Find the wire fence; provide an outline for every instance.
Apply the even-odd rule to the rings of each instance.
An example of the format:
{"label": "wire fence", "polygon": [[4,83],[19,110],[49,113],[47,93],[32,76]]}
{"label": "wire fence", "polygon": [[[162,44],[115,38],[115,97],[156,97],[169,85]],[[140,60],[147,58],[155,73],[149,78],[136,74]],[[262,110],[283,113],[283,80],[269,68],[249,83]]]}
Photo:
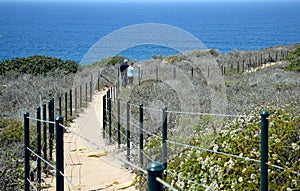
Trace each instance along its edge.
{"label": "wire fence", "polygon": [[[240,118],[252,119],[255,116],[242,115],[220,114],[169,110],[165,107],[161,109],[146,107],[141,104],[137,104],[122,100],[116,98],[117,86],[109,89],[103,99],[103,122],[102,127],[103,138],[114,144],[118,145],[119,150],[125,151],[125,156],[121,157],[116,153],[114,157],[148,177],[148,190],[153,190],[165,188],[166,189],[175,191],[179,190],[178,185],[164,180],[164,173],[170,173],[171,175],[192,183],[206,190],[214,190],[213,184],[209,185],[195,181],[182,175],[180,172],[175,172],[167,168],[168,164],[168,160],[172,160],[175,155],[168,147],[172,147],[176,148],[175,154],[182,152],[187,149],[192,149],[213,154],[219,155],[260,164],[260,181],[261,190],[266,190],[268,183],[268,167],[271,167],[300,176],[300,172],[268,162],[268,145],[265,140],[261,140],[261,159],[252,158],[226,152],[218,151],[218,148],[209,149],[178,140],[182,140],[174,129],[168,129],[169,122],[168,116],[173,115],[192,116],[201,117]],[[75,136],[86,141],[99,148],[101,146],[78,133],[63,125],[62,118],[58,118],[54,121],[54,113],[57,112],[62,116],[62,110],[65,109],[65,113],[64,117],[66,121],[69,116],[73,116],[73,111],[78,112],[78,102],[81,108],[83,101],[80,94],[80,102],[76,101],[74,109],[72,89],[69,94],[65,93],[65,107],[62,107],[62,99],[58,98],[58,109],[55,108],[54,99],[51,99],[48,103],[48,121],[46,118],[46,104],[43,105],[43,117],[41,117],[41,110],[37,108],[37,118],[29,117],[29,113],[24,113],[25,173],[25,191],[29,190],[29,186],[35,190],[41,190],[41,162],[44,162],[44,169],[49,167],[56,171],[56,190],[63,190],[64,180],[68,182],[72,189],[78,190],[73,181],[64,174],[63,155],[63,149],[57,145],[63,146],[63,131],[70,133]],[[37,151],[30,147],[31,144],[29,136],[29,120],[37,122],[37,133],[34,139],[37,139]],[[150,122],[144,121],[146,112],[154,112],[161,115],[161,126],[157,127]],[[30,154],[36,157],[37,164],[38,162],[36,184],[30,176]],[[268,135],[263,133],[268,129],[268,113],[261,113],[261,138],[268,139]],[[56,135],[56,166],[53,165],[53,157],[54,135]],[[145,149],[146,143],[154,143],[154,148],[149,147]],[[88,99],[87,93],[88,89],[86,83],[86,104]],[[78,100],[77,93],[75,93],[75,100]],[[90,93],[90,101],[92,101],[92,93]],[[56,132],[54,132],[54,124],[56,128]],[[100,88],[98,79],[98,89]],[[43,125],[42,132],[40,126]],[[195,123],[191,123],[193,127]],[[126,146],[121,148],[122,145]]]}
{"label": "wire fence", "polygon": [[[184,115],[207,116],[238,119],[243,118],[246,120],[257,118],[257,116],[245,115],[234,115],[194,112],[172,111],[168,111],[168,110],[145,107],[141,104],[134,104],[129,101],[117,100],[112,101],[108,92],[104,100],[108,107],[103,109],[103,118],[105,119],[109,114],[115,117],[113,121],[107,120],[103,120],[103,126],[111,126],[113,123],[120,124],[121,128],[120,130],[128,128],[133,132],[137,132],[137,140],[135,140],[126,134],[127,141],[132,142],[134,141],[140,145],[144,145],[144,139],[138,139],[142,131],[143,136],[149,138],[155,138],[161,145],[158,153],[162,153],[159,159],[166,167],[166,153],[171,150],[163,150],[167,148],[165,145],[182,147],[178,151],[179,153],[187,149],[192,149],[228,157],[235,158],[240,160],[253,162],[258,164],[262,167],[260,169],[261,177],[265,182],[260,181],[261,190],[265,189],[261,187],[267,186],[268,182],[268,167],[272,167],[281,170],[284,172],[288,172],[299,176],[300,172],[292,170],[288,167],[283,167],[275,164],[271,164],[268,160],[262,158],[266,155],[268,155],[268,150],[263,148],[268,148],[268,145],[264,144],[265,140],[261,140],[261,149],[265,151],[261,151],[261,158],[260,160],[238,154],[239,155],[221,151],[216,148],[210,149],[182,142],[177,142],[175,137],[170,136],[170,140],[166,139],[166,135],[171,135],[167,132],[164,132],[164,128],[168,132],[167,125],[164,120],[167,120],[167,115],[176,114]],[[155,128],[145,130],[145,122],[141,118],[145,113],[134,112],[139,113],[134,116],[132,110],[137,108],[144,110],[141,112],[153,111],[158,112],[162,115],[161,128],[161,132],[155,131]],[[262,139],[268,139],[268,136],[263,135],[268,128],[268,120],[269,114],[264,111],[261,114],[261,129]],[[135,162],[139,163],[146,152],[143,148],[143,146],[139,146],[139,150],[142,150],[142,155],[140,155],[140,159],[136,158]],[[111,105],[113,102],[115,105],[122,103],[123,109],[131,112],[120,112],[121,108],[117,107],[116,108]],[[214,190],[212,186],[202,185],[203,188],[209,190]],[[163,186],[168,185],[169,189],[173,187],[170,183],[162,184]],[[152,158],[150,153],[147,154],[147,159]],[[187,182],[195,182],[192,180],[187,178]],[[103,131],[111,131],[111,129],[103,129]],[[113,136],[118,136],[115,134],[107,133]],[[153,159],[147,162],[149,163],[155,161]],[[202,184],[194,183],[199,186]],[[140,127],[142,123],[144,127]],[[158,157],[154,157],[156,161]]]}

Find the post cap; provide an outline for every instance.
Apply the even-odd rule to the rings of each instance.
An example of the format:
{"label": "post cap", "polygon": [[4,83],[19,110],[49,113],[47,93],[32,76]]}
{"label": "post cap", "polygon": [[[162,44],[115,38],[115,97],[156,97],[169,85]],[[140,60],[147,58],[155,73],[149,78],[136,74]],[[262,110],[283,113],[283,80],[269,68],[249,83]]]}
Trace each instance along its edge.
{"label": "post cap", "polygon": [[268,117],[269,115],[268,111],[264,110],[260,113],[262,117]]}
{"label": "post cap", "polygon": [[164,165],[161,163],[156,161],[152,161],[154,162],[149,163],[147,167],[147,171],[149,172],[153,172],[162,171],[164,170]]}
{"label": "post cap", "polygon": [[61,116],[57,116],[55,120],[58,121],[63,121],[63,117]]}

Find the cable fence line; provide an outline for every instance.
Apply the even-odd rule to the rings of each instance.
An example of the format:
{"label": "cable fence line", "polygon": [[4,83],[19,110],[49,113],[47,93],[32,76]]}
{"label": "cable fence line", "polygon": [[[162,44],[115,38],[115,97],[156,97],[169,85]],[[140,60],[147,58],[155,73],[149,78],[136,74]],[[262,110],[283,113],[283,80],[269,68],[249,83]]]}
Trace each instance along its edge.
{"label": "cable fence line", "polygon": [[39,119],[28,117],[28,119],[36,121],[43,122],[51,124],[55,124],[55,122],[54,121],[50,121]]}
{"label": "cable fence line", "polygon": [[43,157],[39,156],[39,155],[29,148],[27,147],[28,150],[32,153],[38,158],[42,160],[43,162],[48,163],[46,164],[52,168],[52,169],[56,170],[56,167],[48,161],[46,161]]}
{"label": "cable fence line", "polygon": [[167,113],[180,114],[192,115],[205,116],[221,117],[232,117],[243,118],[254,117],[252,116],[242,115],[238,115],[224,114],[208,113],[193,112],[177,111],[167,111]]}
{"label": "cable fence line", "polygon": [[300,172],[295,171],[288,169],[290,168],[285,168],[277,165],[266,163],[267,165],[273,167],[284,171],[288,171],[294,174],[299,175],[300,175]]}
{"label": "cable fence line", "polygon": [[171,185],[161,179],[162,178],[156,177],[156,181],[158,181],[160,183],[169,190],[172,191],[179,191],[179,190],[175,188]]}
{"label": "cable fence line", "polygon": [[122,158],[117,155],[114,155],[114,157],[130,166],[135,169],[140,171],[144,173],[143,174],[147,175],[149,173],[147,171],[133,163],[127,160]]}
{"label": "cable fence line", "polygon": [[189,145],[188,144],[180,143],[172,141],[167,140],[165,141],[171,144],[179,145],[180,146],[187,147],[199,150],[213,153],[223,155],[232,157],[242,159],[248,161],[253,161],[259,163],[262,161],[256,159],[252,159],[250,158],[237,155],[227,153],[218,151],[216,150],[206,149],[201,147]]}
{"label": "cable fence line", "polygon": [[[25,152],[24,169],[25,173],[24,174],[24,190],[29,191],[31,183],[28,181],[32,175],[31,171],[30,158],[31,152],[37,159],[37,165],[36,169],[37,173],[37,185],[38,185],[37,189],[40,190],[41,188],[41,161],[45,162],[44,163],[44,168],[48,168],[46,167],[49,166],[57,172],[60,170],[63,171],[64,166],[63,165],[63,128],[58,124],[63,122],[63,117],[57,117],[55,121],[56,133],[56,167],[49,162],[47,157],[45,158],[40,155],[42,155],[41,150],[42,150],[41,143],[41,119],[40,121],[41,116],[41,112],[40,108],[37,108],[37,120],[31,119],[37,121],[37,130],[36,134],[37,144],[37,152],[33,151],[30,147],[30,125],[29,121],[30,119],[28,111],[24,113],[24,154]],[[63,190],[63,182],[58,174],[56,172],[57,186],[57,190]],[[50,126],[49,128],[50,140],[52,141],[53,137],[50,133],[55,133],[50,131]],[[45,143],[49,140],[44,140],[44,145]],[[52,157],[50,157],[49,160],[52,161]],[[48,131],[43,131],[46,132]],[[45,152],[44,155],[45,157]]]}
{"label": "cable fence line", "polygon": [[[93,91],[96,90],[100,91],[102,84],[107,80],[98,76],[97,82],[96,84],[92,73],[91,75],[91,80],[83,85],[75,85],[68,90],[63,94],[57,94],[55,98],[53,97],[46,103],[39,103],[40,107],[36,107],[36,117],[30,117],[28,112],[24,112],[24,151],[25,155],[24,166],[24,190],[27,191],[30,189],[30,183],[27,181],[30,176],[36,176],[37,184],[37,189],[41,190],[41,180],[42,168],[46,174],[47,172],[47,168],[50,167],[55,170],[56,168],[56,190],[62,191],[64,186],[63,179],[58,172],[60,168],[62,173],[64,167],[63,150],[63,128],[61,127],[63,119],[66,121],[72,120],[75,116],[74,114],[80,112],[83,108],[88,106],[88,102],[91,102],[93,97]],[[31,126],[30,121],[36,121],[36,132],[34,136],[30,135],[33,133],[29,130],[29,126]],[[30,162],[34,156],[37,166],[33,172]],[[55,158],[53,157],[54,149],[56,154]],[[31,145],[36,145],[35,148],[34,150]],[[56,167],[50,163],[56,163]],[[55,115],[58,116],[55,120]],[[43,162],[43,168],[41,163],[41,162]],[[59,152],[62,155],[58,155]]]}
{"label": "cable fence line", "polygon": [[[174,141],[168,140],[168,118],[168,114],[173,114],[192,115],[205,116],[246,118],[254,116],[240,115],[218,114],[167,110],[166,107],[160,110],[131,103],[130,100],[126,102],[115,98],[118,98],[116,89],[110,88],[103,100],[103,138],[109,138],[110,145],[112,141],[120,146],[122,144],[126,145],[126,158],[122,161],[149,176],[148,185],[151,189],[148,190],[155,190],[156,186],[160,189],[164,186],[170,189],[178,190],[170,184],[164,181],[161,176],[163,171],[168,171],[167,166],[167,144],[176,145],[209,152],[224,155],[258,163],[261,165],[261,190],[265,190],[268,183],[267,177],[268,173],[268,165],[288,172],[289,169],[268,163],[267,156],[268,152],[267,145],[262,141],[263,152],[261,152],[262,159],[258,160],[223,152],[213,150]],[[54,119],[54,114],[58,111],[61,117],[63,115],[61,97],[59,97],[59,107],[55,109],[54,98],[49,102],[49,119],[31,118],[24,115],[24,131],[25,133],[26,120],[32,120],[38,123],[48,123],[49,127],[47,128],[49,137],[44,140],[44,146],[50,150],[48,157],[52,160],[52,151],[54,144],[56,147],[56,153],[64,149],[57,143],[63,141],[54,130],[54,125],[60,128],[56,129],[64,129],[99,148],[99,145],[77,133],[64,126],[63,124]],[[144,110],[162,114],[161,129],[161,136],[156,135],[146,130],[143,126],[143,116]],[[156,138],[161,142],[161,162],[157,162],[151,159],[151,157],[144,152],[144,133]],[[75,99],[71,88],[70,92],[65,93],[65,121],[69,116],[73,117],[74,103],[75,102],[75,113],[77,113],[78,102],[76,101],[78,98],[75,92]],[[56,170],[58,190],[63,190],[63,178],[73,187],[73,183],[64,175],[62,167],[62,171]],[[43,157],[29,148],[32,142],[28,143],[29,138],[23,142],[29,146],[25,148],[25,159],[28,159],[28,153],[26,154],[27,149],[37,157],[37,161],[41,160],[48,166],[52,165],[47,163]],[[262,114],[262,134],[268,126],[268,113]],[[147,167],[147,172],[142,167],[144,166],[143,155],[152,162]],[[135,114],[140,120],[136,120],[131,114],[131,109],[139,108],[139,114]],[[120,107],[120,102],[124,107],[124,115],[121,115],[118,107],[114,110],[112,110],[114,104]],[[64,166],[61,157],[56,155],[58,166]],[[88,86],[86,82],[85,90],[86,104],[88,103]],[[30,184],[25,177],[25,189]],[[25,167],[25,176],[27,175],[28,165],[26,162]],[[90,88],[90,97],[89,101],[92,101],[92,88]],[[38,132],[35,137],[38,140],[40,135],[45,135]],[[138,152],[131,155],[131,149]],[[45,146],[49,139],[49,147]],[[299,174],[297,171],[291,171],[295,174]],[[135,160],[137,155],[139,160]],[[80,102],[85,101],[81,98]],[[56,144],[52,141],[56,140]],[[43,151],[43,154],[48,153]],[[129,133],[136,133],[133,135]],[[205,188],[210,189],[210,187]]]}
{"label": "cable fence line", "polygon": [[73,183],[71,180],[60,171],[59,172],[64,178],[74,189],[74,190],[79,191],[80,191]]}
{"label": "cable fence line", "polygon": [[[269,112],[265,111],[261,111],[260,116],[261,139],[260,148],[261,156],[259,160],[254,158],[218,151],[218,149],[209,149],[181,142],[169,140],[167,135],[173,135],[173,131],[168,131],[167,127],[169,122],[167,116],[171,114],[188,115],[222,117],[247,118],[251,119],[253,118],[258,119],[259,115],[240,115],[216,113],[210,113],[194,112],[182,111],[168,110],[164,106],[161,110],[146,107],[141,104],[132,104],[130,100],[126,102],[117,98],[117,102],[112,102],[117,105],[111,106],[111,99],[104,99],[105,102],[103,110],[107,115],[103,115],[103,126],[108,127],[112,125],[112,123],[118,125],[118,127],[113,125],[114,134],[108,133],[109,138],[116,136],[121,133],[121,129],[127,131],[129,130],[140,136],[138,137],[132,137],[128,136],[128,133],[120,135],[127,140],[129,144],[140,142],[135,147],[139,146],[139,148],[128,148],[131,149],[139,149],[141,154],[139,158],[142,162],[141,156],[145,156],[145,152],[143,149],[144,139],[139,139],[140,137],[144,137],[144,133],[151,137],[154,137],[161,141],[161,161],[166,171],[167,163],[167,145],[176,145],[181,147],[203,151],[239,159],[246,161],[251,161],[260,164],[260,190],[267,190],[268,184],[268,166],[291,172],[298,175],[299,173],[290,169],[268,163],[268,142],[264,141],[268,139],[267,133],[268,129]],[[162,114],[162,117],[160,122],[161,128],[161,133],[159,136],[152,133],[143,127],[143,112],[147,110]],[[107,120],[109,114],[116,118]],[[123,114],[120,115],[121,108],[120,107],[120,103],[122,103],[122,107]],[[151,159],[151,155],[147,155],[146,159]],[[206,189],[212,190],[213,186],[211,187],[206,187]],[[110,129],[103,128],[103,132]],[[144,109],[141,114],[141,108]],[[138,107],[139,111],[135,109]],[[201,121],[201,118],[197,119]],[[239,125],[237,121],[237,125]]]}
{"label": "cable fence line", "polygon": [[34,184],[28,177],[27,180],[32,188],[35,190],[33,191],[38,191],[38,189]]}

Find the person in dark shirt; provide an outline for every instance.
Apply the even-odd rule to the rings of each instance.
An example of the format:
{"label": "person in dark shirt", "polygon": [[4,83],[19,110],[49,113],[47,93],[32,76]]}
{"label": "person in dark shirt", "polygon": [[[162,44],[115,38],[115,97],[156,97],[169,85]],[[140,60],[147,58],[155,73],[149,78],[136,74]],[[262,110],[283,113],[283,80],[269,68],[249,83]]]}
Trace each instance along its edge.
{"label": "person in dark shirt", "polygon": [[121,83],[123,87],[126,87],[127,83],[127,68],[129,67],[128,62],[127,58],[126,60],[125,58],[124,60],[120,67],[121,77]]}

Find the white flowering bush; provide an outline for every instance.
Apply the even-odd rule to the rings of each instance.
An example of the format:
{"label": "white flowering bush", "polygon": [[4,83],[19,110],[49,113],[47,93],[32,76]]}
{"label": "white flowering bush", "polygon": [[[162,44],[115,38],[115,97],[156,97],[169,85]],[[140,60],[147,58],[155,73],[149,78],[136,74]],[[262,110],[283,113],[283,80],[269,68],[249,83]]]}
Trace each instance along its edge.
{"label": "white flowering bush", "polygon": [[[260,160],[260,116],[259,114],[262,109],[252,112],[252,117],[246,118],[237,118],[235,122],[227,122],[221,129],[217,136],[212,143],[209,149],[215,151],[236,155],[237,157],[228,156],[223,154],[203,151],[196,149],[186,149],[171,160],[168,164],[168,171],[174,173],[167,173],[167,181],[181,190],[259,190],[260,182],[260,163],[251,159]],[[284,107],[268,107],[266,108],[270,114],[269,121],[269,154],[269,175],[268,173],[269,190],[300,190],[300,120],[299,115],[292,111],[292,105],[300,105],[296,102]],[[202,143],[205,142],[206,137],[202,137],[196,136],[190,144],[194,146],[202,147]],[[284,168],[284,169],[275,168],[274,165]]]}

